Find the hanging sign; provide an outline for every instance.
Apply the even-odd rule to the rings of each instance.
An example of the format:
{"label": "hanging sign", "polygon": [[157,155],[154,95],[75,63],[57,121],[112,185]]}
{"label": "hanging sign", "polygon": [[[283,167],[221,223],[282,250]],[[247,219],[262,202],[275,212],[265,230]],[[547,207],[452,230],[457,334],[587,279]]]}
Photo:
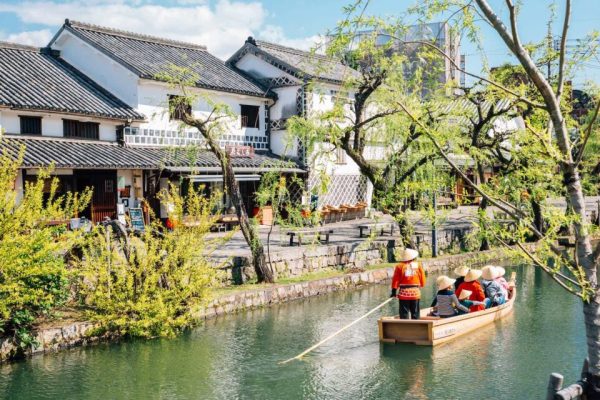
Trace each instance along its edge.
{"label": "hanging sign", "polygon": [[252,158],[254,155],[254,148],[251,146],[228,145],[227,145],[225,147],[225,152],[232,158]]}

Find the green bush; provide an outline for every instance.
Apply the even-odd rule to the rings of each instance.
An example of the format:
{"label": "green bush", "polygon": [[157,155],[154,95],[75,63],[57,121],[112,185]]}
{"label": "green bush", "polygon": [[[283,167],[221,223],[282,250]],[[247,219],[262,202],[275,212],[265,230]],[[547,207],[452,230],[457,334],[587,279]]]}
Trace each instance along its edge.
{"label": "green bush", "polygon": [[[76,268],[79,275],[79,287],[77,291],[79,301],[87,307],[91,318],[101,323],[103,329],[121,335],[140,337],[171,336],[194,323],[193,315],[208,298],[215,275],[207,256],[213,243],[206,236],[215,220],[210,211],[213,207],[213,201],[202,196],[191,188],[185,198],[179,196],[177,189],[173,187],[168,191],[164,191],[160,196],[163,202],[170,205],[171,212],[169,216],[174,225],[173,231],[165,231],[158,221],[150,224],[142,234],[125,233],[118,238],[111,228],[96,227],[88,238],[83,249],[83,255]],[[185,209],[187,227],[182,223]]]}
{"label": "green bush", "polygon": [[49,315],[52,310],[61,305],[69,298],[69,276],[64,259],[64,253],[81,239],[78,233],[68,231],[63,227],[49,226],[48,221],[69,218],[81,211],[89,201],[91,194],[88,190],[80,196],[73,195],[57,196],[58,181],[50,179],[50,170],[41,171],[36,181],[25,186],[23,198],[19,200],[15,184],[19,171],[20,160],[13,160],[5,154],[0,157],[0,203],[0,287],[0,330],[4,336],[12,336],[18,346],[23,349],[35,343],[31,330],[34,323],[40,317]]}

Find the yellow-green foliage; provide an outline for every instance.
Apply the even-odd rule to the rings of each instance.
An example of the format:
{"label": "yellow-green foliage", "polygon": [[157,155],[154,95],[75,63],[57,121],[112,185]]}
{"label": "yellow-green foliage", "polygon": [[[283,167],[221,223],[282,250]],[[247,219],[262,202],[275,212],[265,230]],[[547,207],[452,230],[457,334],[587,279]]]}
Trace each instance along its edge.
{"label": "yellow-green foliage", "polygon": [[[64,227],[55,227],[48,224],[50,220],[70,218],[83,209],[90,199],[92,193],[88,191],[80,195],[56,196],[58,182],[49,178],[50,170],[41,171],[37,181],[26,185],[23,198],[19,202],[15,184],[19,171],[20,160],[13,160],[4,153],[0,158],[0,230],[0,329],[5,336],[12,336],[17,344],[23,348],[34,342],[31,332],[32,325],[36,319],[49,313],[56,307],[64,303],[68,297],[68,273],[65,266],[64,255],[80,238],[80,233],[67,231]],[[51,189],[44,194],[44,187]]]}
{"label": "yellow-green foliage", "polygon": [[[157,221],[147,226],[144,233],[138,235],[130,234],[117,240],[111,228],[96,227],[83,249],[83,256],[78,265],[78,270],[81,278],[78,293],[81,302],[89,307],[92,318],[102,323],[104,329],[125,335],[146,337],[157,336],[171,336],[193,323],[193,314],[207,299],[215,275],[206,256],[214,244],[206,236],[215,220],[210,211],[213,205],[212,199],[207,199],[191,188],[187,196],[182,198],[174,186],[168,191],[161,192],[161,201],[172,205],[170,219],[175,222],[173,231],[165,231]],[[187,216],[184,223],[184,210]]]}

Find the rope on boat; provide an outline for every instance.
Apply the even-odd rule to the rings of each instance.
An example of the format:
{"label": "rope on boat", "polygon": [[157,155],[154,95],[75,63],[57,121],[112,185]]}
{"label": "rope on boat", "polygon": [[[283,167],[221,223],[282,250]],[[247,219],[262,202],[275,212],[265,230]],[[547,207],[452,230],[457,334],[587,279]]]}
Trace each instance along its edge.
{"label": "rope on boat", "polygon": [[278,363],[279,364],[285,364],[289,362],[297,359],[301,359],[302,357],[323,344],[342,332],[360,321],[384,306],[396,297],[391,297],[385,301],[365,314],[359,318],[348,324],[337,331],[311,347],[294,357]]}

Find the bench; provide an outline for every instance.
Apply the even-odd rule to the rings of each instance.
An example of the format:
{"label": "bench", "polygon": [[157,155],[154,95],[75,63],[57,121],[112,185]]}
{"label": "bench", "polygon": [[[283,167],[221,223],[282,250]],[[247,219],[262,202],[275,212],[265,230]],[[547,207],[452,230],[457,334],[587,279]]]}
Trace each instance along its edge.
{"label": "bench", "polygon": [[[294,245],[294,237],[297,236],[297,240],[298,246],[302,246],[302,237],[309,235],[315,235],[318,241],[328,244],[330,236],[333,233],[333,229],[307,229],[303,230],[288,231],[287,234],[290,238],[289,243],[290,247]],[[320,238],[323,234],[324,240]]]}
{"label": "bench", "polygon": [[396,223],[371,223],[369,224],[363,224],[358,226],[359,232],[359,237],[362,238],[365,236],[365,231],[368,231],[370,233],[367,236],[371,234],[374,230],[376,232],[380,232],[380,235],[384,235],[385,233],[389,233],[391,237],[394,233]]}

